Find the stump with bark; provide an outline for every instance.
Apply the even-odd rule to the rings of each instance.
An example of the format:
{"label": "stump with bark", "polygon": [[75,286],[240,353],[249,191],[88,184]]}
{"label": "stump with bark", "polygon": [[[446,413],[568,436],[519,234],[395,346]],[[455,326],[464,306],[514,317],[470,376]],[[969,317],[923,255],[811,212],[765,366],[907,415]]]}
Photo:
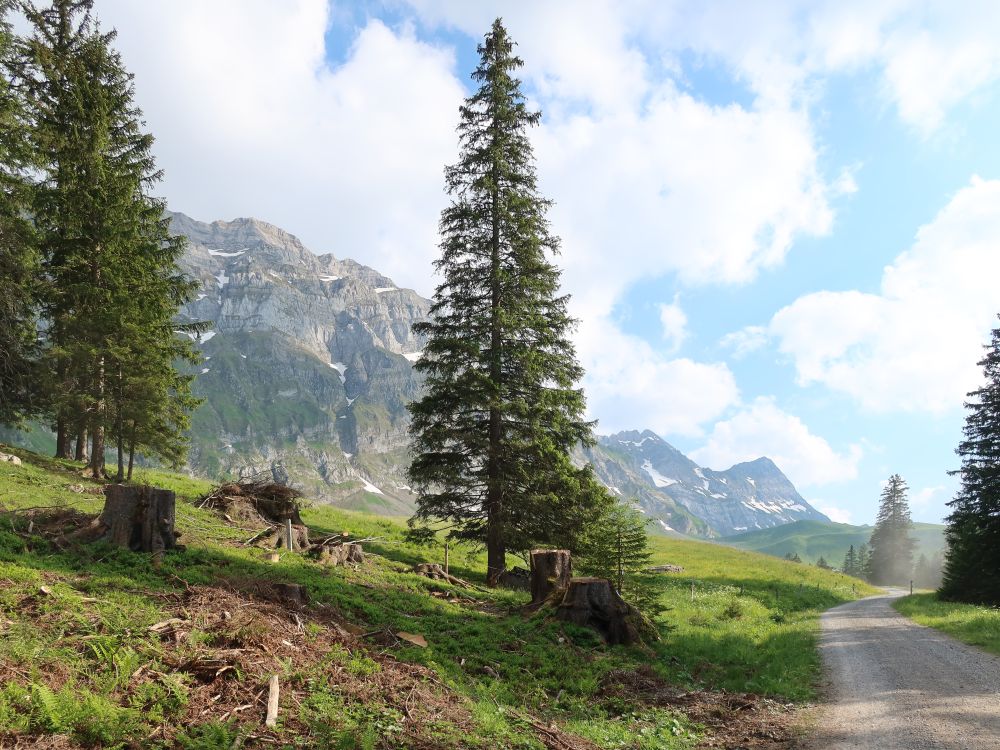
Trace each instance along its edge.
{"label": "stump with bark", "polygon": [[175,529],[175,495],[173,491],[145,486],[134,486],[115,484],[106,486],[104,491],[106,498],[104,510],[92,525],[71,538],[87,537],[91,539],[102,539],[114,545],[137,551],[157,553],[177,547],[176,539],[180,535]]}
{"label": "stump with bark", "polygon": [[[287,549],[287,529],[285,525],[272,527],[254,541],[255,545],[266,549]],[[307,551],[311,546],[308,529],[305,525],[298,525],[292,524],[292,541],[291,550],[296,551]]]}
{"label": "stump with bark", "polygon": [[360,544],[350,543],[342,543],[337,545],[321,544],[314,544],[309,551],[309,555],[321,563],[332,566],[344,565],[349,563],[358,564],[364,563],[365,559],[363,550]]}
{"label": "stump with bark", "polygon": [[531,575],[529,570],[519,567],[505,570],[498,578],[498,582],[501,587],[514,590],[527,591],[531,591]]}
{"label": "stump with bark", "polygon": [[572,575],[571,553],[567,550],[534,550],[530,552],[531,572],[531,578],[530,587],[532,598],[531,604],[540,604],[545,601],[554,590],[565,588],[568,584]]}
{"label": "stump with bark", "polygon": [[639,640],[639,631],[634,620],[642,616],[621,598],[608,579],[588,578],[571,578],[556,612],[557,619],[597,630],[609,645],[634,643]]}

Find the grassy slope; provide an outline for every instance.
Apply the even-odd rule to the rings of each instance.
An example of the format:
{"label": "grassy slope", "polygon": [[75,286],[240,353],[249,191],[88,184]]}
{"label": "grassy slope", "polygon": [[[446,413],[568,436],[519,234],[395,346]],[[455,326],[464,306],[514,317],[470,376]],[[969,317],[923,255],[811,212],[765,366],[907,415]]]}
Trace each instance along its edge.
{"label": "grassy slope", "polygon": [[[798,553],[803,560],[813,562],[821,556],[830,564],[836,566],[841,564],[851,544],[857,546],[868,541],[872,531],[870,527],[810,520],[804,520],[777,527],[753,531],[724,538],[720,543],[780,557],[788,553]],[[912,535],[917,541],[916,555],[925,554],[929,556],[944,549],[943,526],[935,524],[915,523]]]}
{"label": "grassy slope", "polygon": [[1000,609],[990,607],[941,601],[935,593],[920,593],[898,599],[893,604],[894,608],[906,616],[921,624],[938,629],[962,641],[982,648],[994,654],[1000,654]]}
{"label": "grassy slope", "polygon": [[[307,510],[303,517],[315,532],[350,530],[353,535],[381,537],[365,547],[376,555],[360,568],[327,569],[293,554],[270,563],[261,551],[238,544],[250,535],[191,503],[210,488],[205,482],[151,470],[138,479],[178,491],[177,524],[187,551],[168,554],[159,569],[145,556],[94,546],[61,551],[28,530],[23,515],[0,514],[0,624],[11,636],[0,640],[0,674],[6,684],[0,693],[0,745],[5,733],[62,733],[104,747],[156,734],[164,747],[229,747],[239,726],[260,727],[259,710],[248,710],[232,726],[214,723],[211,707],[191,716],[200,688],[146,628],[176,611],[167,604],[203,587],[233,588],[235,582],[295,581],[306,586],[314,603],[327,606],[359,630],[420,633],[430,647],[362,647],[358,640],[315,655],[315,664],[296,668],[290,658],[273,657],[295,696],[283,698],[282,711],[296,717],[280,740],[292,746],[318,746],[321,734],[330,747],[410,747],[390,740],[405,727],[403,699],[383,695],[352,702],[337,691],[346,667],[354,675],[395,668],[380,655],[383,649],[414,669],[427,668],[432,683],[458,696],[471,725],[440,718],[434,747],[540,748],[545,737],[533,724],[539,720],[605,747],[665,748],[689,746],[698,730],[673,710],[602,698],[601,681],[609,672],[650,666],[660,677],[681,688],[750,691],[799,701],[813,698],[818,671],[815,638],[819,611],[871,590],[839,574],[706,543],[654,538],[655,560],[683,565],[685,573],[663,575],[662,612],[656,619],[663,639],[648,648],[605,648],[590,631],[561,626],[541,615],[525,617],[515,609],[528,597],[516,592],[474,590],[473,603],[432,596],[451,587],[404,572],[414,562],[439,560],[441,551],[407,545],[400,522],[323,506]],[[98,490],[79,475],[79,467],[4,448],[25,458],[22,468],[0,464],[1,509],[53,506],[97,513],[104,502],[100,495],[70,491],[71,485]],[[462,549],[452,552],[452,572],[474,581],[483,579],[482,555]],[[128,676],[142,664],[163,679],[135,686]],[[326,644],[324,624],[310,620],[305,631]],[[260,676],[248,668],[236,678],[258,689]],[[211,633],[194,628],[190,643],[210,643]]]}

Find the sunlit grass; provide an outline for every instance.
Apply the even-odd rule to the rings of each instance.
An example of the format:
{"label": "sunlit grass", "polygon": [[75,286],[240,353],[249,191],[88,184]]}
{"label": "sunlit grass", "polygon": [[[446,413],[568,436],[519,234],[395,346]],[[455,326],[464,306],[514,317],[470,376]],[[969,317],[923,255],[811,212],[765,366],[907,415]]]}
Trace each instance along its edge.
{"label": "sunlit grass", "polygon": [[951,602],[941,601],[935,593],[920,593],[898,599],[892,604],[898,611],[916,622],[942,631],[966,643],[977,646],[996,654],[1000,654],[1000,608],[996,608]]}

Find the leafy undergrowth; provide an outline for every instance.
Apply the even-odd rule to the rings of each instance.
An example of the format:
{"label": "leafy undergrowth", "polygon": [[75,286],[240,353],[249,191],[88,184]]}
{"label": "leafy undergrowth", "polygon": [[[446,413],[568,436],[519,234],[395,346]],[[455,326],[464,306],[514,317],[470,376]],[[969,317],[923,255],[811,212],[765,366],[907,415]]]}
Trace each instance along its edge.
{"label": "leafy undergrowth", "polygon": [[977,646],[995,654],[1000,654],[1000,608],[944,601],[940,600],[936,593],[919,593],[897,599],[892,606],[902,614],[919,623],[942,631],[966,643]]}
{"label": "leafy undergrowth", "polygon": [[[225,523],[213,512],[195,506],[210,484],[166,472],[142,471],[136,479],[177,491],[177,527],[186,550],[168,553],[158,567],[149,557],[98,545],[79,546],[60,541],[58,533],[84,523],[104,505],[100,486],[82,477],[81,466],[4,448],[24,458],[24,466],[0,465],[0,746],[214,748],[255,747],[406,748],[684,748],[703,742],[724,746],[764,747],[788,734],[792,704],[812,699],[817,674],[816,617],[821,610],[872,590],[839,574],[704,543],[653,539],[656,562],[683,565],[685,572],[657,576],[661,588],[660,641],[643,647],[606,647],[593,632],[521,612],[526,593],[461,589],[406,572],[416,562],[441,562],[443,549],[408,544],[400,522],[321,506],[302,514],[315,535],[345,531],[366,539],[367,561],[360,566],[327,568],[293,553],[277,558],[244,543],[257,531]],[[474,583],[483,581],[484,557],[470,548],[451,548],[451,572]],[[270,584],[277,582],[304,585],[311,603],[298,608],[275,600]],[[278,726],[264,727],[268,678],[276,674],[282,687]],[[395,635],[405,631],[427,639],[423,649]]]}

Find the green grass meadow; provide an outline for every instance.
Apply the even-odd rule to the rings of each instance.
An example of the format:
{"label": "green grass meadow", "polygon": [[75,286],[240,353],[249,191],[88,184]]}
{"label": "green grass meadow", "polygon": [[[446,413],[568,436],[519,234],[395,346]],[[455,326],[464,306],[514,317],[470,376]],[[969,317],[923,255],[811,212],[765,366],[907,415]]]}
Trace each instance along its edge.
{"label": "green grass meadow", "polygon": [[1000,655],[1000,608],[990,607],[943,601],[934,593],[918,593],[910,596],[903,597],[893,602],[893,607],[902,614],[920,624],[937,629],[964,642],[981,648],[989,652]]}
{"label": "green grass meadow", "polygon": [[[330,646],[329,625],[317,615],[297,638],[316,637],[316,649],[272,658],[293,693],[282,700],[282,715],[293,716],[260,746],[370,748],[409,747],[541,748],[551,746],[546,733],[559,731],[600,748],[681,748],[696,745],[704,729],[673,708],[610,697],[604,688],[609,675],[645,669],[676,690],[751,692],[802,703],[814,699],[820,669],[816,648],[819,612],[875,590],[838,573],[711,544],[653,537],[654,563],[683,565],[684,573],[658,574],[660,611],[653,617],[661,640],[638,647],[608,647],[591,631],[556,622],[545,612],[524,614],[527,593],[479,588],[461,589],[406,572],[416,562],[442,562],[443,548],[408,544],[401,521],[323,506],[306,508],[302,516],[315,535],[348,531],[355,537],[377,537],[363,546],[370,554],[364,566],[328,568],[291,552],[273,562],[263,550],[243,545],[253,532],[223,522],[215,512],[195,507],[195,501],[211,489],[210,483],[167,472],[140,470],[136,480],[177,491],[177,524],[185,550],[167,554],[159,567],[148,556],[97,545],[60,547],[30,529],[21,509],[40,507],[96,514],[104,504],[97,485],[81,476],[81,466],[3,447],[24,459],[23,467],[0,464],[0,672],[0,743],[43,735],[65,737],[71,747],[231,748],[260,735],[262,716],[256,707],[221,719],[199,703],[205,690],[177,654],[190,658],[200,646],[215,646],[216,631],[196,625],[184,644],[166,645],[147,627],[179,612],[177,603],[195,587],[227,589],[242,583],[296,582],[308,589],[312,612],[333,614],[360,634],[408,632],[424,636],[427,648],[357,636],[349,644]],[[418,669],[422,688],[440,692],[466,720],[443,714],[413,738],[405,733],[413,694],[373,693],[362,700],[344,692],[345,678],[362,693],[375,672]],[[474,548],[451,548],[451,572],[480,585],[484,578],[484,556]],[[249,668],[229,675],[226,690],[263,691]],[[161,675],[143,682],[135,675]]]}

